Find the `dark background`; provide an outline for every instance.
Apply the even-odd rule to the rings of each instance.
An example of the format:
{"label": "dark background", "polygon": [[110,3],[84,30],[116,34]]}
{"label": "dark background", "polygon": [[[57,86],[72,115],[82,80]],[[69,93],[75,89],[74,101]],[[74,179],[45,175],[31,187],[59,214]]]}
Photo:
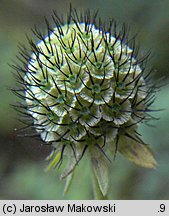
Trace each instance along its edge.
{"label": "dark background", "polygon": [[[65,196],[62,195],[64,182],[59,181],[59,172],[44,172],[47,162],[44,160],[50,151],[49,147],[42,145],[42,142],[35,139],[17,137],[14,129],[21,127],[16,113],[9,104],[13,104],[18,100],[7,88],[14,87],[16,82],[11,73],[12,69],[7,65],[16,59],[18,49],[18,43],[27,44],[25,33],[31,36],[32,34],[30,29],[36,24],[42,30],[44,27],[44,15],[50,19],[53,10],[55,10],[60,14],[64,14],[68,12],[70,2],[78,9],[84,9],[89,8],[93,10],[99,9],[99,15],[102,19],[107,20],[112,17],[121,23],[125,22],[129,25],[133,34],[138,33],[137,40],[143,53],[151,50],[152,54],[151,65],[158,70],[153,75],[157,81],[164,75],[168,81],[169,71],[169,0],[104,0],[84,0],[76,0],[72,1],[60,0],[0,0],[0,199],[93,199],[91,180],[91,175],[87,158],[78,166],[74,181],[69,193]],[[148,170],[143,168],[137,167],[124,159],[119,155],[112,165],[111,178],[109,191],[110,199],[169,199],[169,94],[169,86],[166,85],[158,95],[153,107],[157,109],[165,108],[165,110],[155,113],[154,116],[160,117],[160,120],[152,122],[155,127],[148,127],[143,124],[140,128],[144,141],[150,144],[153,149],[159,165],[156,170]]]}

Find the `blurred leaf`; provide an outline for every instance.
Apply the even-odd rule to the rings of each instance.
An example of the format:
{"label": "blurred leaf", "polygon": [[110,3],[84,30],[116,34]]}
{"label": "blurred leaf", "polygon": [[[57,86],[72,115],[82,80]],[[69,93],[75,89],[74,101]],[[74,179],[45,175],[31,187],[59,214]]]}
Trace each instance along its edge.
{"label": "blurred leaf", "polygon": [[74,174],[74,171],[70,173],[66,178],[66,183],[64,189],[64,193],[63,191],[64,195],[68,193],[69,190],[72,183],[73,178]]}
{"label": "blurred leaf", "polygon": [[99,186],[101,191],[104,197],[105,196],[106,196],[108,191],[109,181],[108,183],[109,178],[109,174],[108,169],[107,161],[104,160],[106,159],[102,157],[96,158],[96,157],[94,158],[93,156],[92,161],[92,166],[94,174],[98,182],[98,186]]}
{"label": "blurred leaf", "polygon": [[134,140],[131,139],[123,136],[122,135],[119,141],[119,149],[120,153],[126,157],[129,160],[135,163],[136,165],[141,166],[147,168],[155,168],[157,164],[148,145],[139,143]]}

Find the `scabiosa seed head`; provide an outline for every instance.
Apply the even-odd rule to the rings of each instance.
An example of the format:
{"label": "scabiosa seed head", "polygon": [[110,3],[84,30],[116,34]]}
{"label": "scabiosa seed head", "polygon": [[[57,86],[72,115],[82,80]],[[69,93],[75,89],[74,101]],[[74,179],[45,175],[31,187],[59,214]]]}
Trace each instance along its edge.
{"label": "scabiosa seed head", "polygon": [[23,47],[21,49],[21,61],[24,66],[17,65],[18,76],[20,80],[21,88],[15,91],[24,101],[21,105],[21,112],[25,114],[32,119],[32,123],[37,133],[45,143],[51,144],[53,149],[49,157],[50,162],[48,169],[57,167],[62,163],[64,156],[68,156],[68,167],[62,175],[62,179],[72,173],[74,169],[86,152],[91,159],[94,172],[103,195],[107,193],[108,160],[112,160],[107,154],[111,153],[115,156],[118,151],[135,163],[141,166],[152,168],[156,166],[156,163],[149,148],[145,145],[141,139],[137,129],[139,123],[150,118],[149,107],[152,103],[154,98],[154,88],[149,81],[145,66],[146,64],[146,58],[138,59],[134,41],[129,40],[124,25],[121,31],[117,34],[116,22],[110,21],[108,26],[96,19],[96,14],[92,16],[89,11],[79,15],[76,10],[71,9],[66,22],[61,20],[56,14],[53,17],[55,27],[51,28],[47,20],[47,36],[44,36],[36,27],[33,32],[40,42],[36,43],[29,39],[30,49]]}

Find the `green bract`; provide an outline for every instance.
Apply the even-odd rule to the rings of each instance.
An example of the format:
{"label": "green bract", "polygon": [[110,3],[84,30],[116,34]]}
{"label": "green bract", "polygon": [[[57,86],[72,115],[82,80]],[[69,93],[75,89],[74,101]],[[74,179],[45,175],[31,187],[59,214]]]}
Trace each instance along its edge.
{"label": "green bract", "polygon": [[101,23],[97,24],[96,17],[89,16],[89,12],[78,17],[77,13],[71,12],[66,23],[62,23],[58,17],[54,18],[56,26],[52,30],[47,21],[48,34],[44,37],[36,28],[34,33],[41,40],[37,44],[30,40],[31,50],[32,54],[29,58],[29,51],[24,48],[24,58],[27,60],[23,68],[19,67],[22,72],[24,72],[24,76],[20,76],[24,94],[22,95],[25,99],[25,105],[21,107],[26,109],[27,115],[32,117],[34,128],[44,142],[53,145],[53,150],[49,158],[50,162],[48,169],[56,167],[62,162],[64,156],[68,156],[68,167],[62,175],[63,178],[69,175],[86,152],[91,159],[92,165],[102,194],[106,195],[108,187],[108,160],[113,160],[107,154],[111,153],[115,156],[118,150],[130,160],[141,166],[152,168],[157,165],[149,149],[140,138],[137,132],[138,123],[149,118],[148,111],[152,101],[152,86],[147,81],[147,77],[145,73],[144,60],[138,60],[135,51],[134,42],[129,48],[129,41],[123,30],[116,34],[115,23],[111,21],[107,28]]}

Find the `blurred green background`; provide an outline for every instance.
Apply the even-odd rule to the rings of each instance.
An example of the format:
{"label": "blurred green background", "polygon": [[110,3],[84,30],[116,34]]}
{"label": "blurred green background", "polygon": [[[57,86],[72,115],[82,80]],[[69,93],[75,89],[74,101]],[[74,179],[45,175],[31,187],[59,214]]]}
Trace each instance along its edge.
{"label": "blurred green background", "polygon": [[[53,9],[63,14],[67,13],[70,1],[76,9],[99,9],[99,16],[104,19],[114,18],[121,23],[124,22],[130,25],[132,34],[138,32],[137,40],[141,47],[143,53],[150,50],[152,51],[152,57],[151,64],[158,70],[153,79],[158,79],[162,76],[169,77],[169,1],[167,0],[100,0],[75,0],[69,1],[65,0],[0,0],[0,199],[92,199],[93,195],[91,182],[92,180],[87,158],[84,158],[78,167],[72,187],[67,195],[63,196],[63,192],[64,182],[59,181],[59,173],[55,172],[43,172],[47,164],[44,159],[50,153],[50,148],[43,145],[41,141],[29,138],[18,138],[13,128],[19,128],[20,126],[16,112],[8,105],[15,103],[18,99],[7,89],[16,85],[15,81],[11,73],[11,68],[7,65],[15,60],[17,55],[19,42],[27,44],[25,34],[32,35],[31,30],[34,24],[43,30],[44,24],[44,16],[49,18]],[[153,122],[155,127],[149,127],[142,125],[140,129],[145,142],[150,144],[153,149],[159,165],[156,170],[148,170],[143,168],[137,167],[124,159],[119,155],[112,165],[109,195],[110,199],[169,199],[169,86],[164,86],[158,95],[153,107],[158,109],[165,108],[165,111],[158,112],[153,114],[161,119]]]}

